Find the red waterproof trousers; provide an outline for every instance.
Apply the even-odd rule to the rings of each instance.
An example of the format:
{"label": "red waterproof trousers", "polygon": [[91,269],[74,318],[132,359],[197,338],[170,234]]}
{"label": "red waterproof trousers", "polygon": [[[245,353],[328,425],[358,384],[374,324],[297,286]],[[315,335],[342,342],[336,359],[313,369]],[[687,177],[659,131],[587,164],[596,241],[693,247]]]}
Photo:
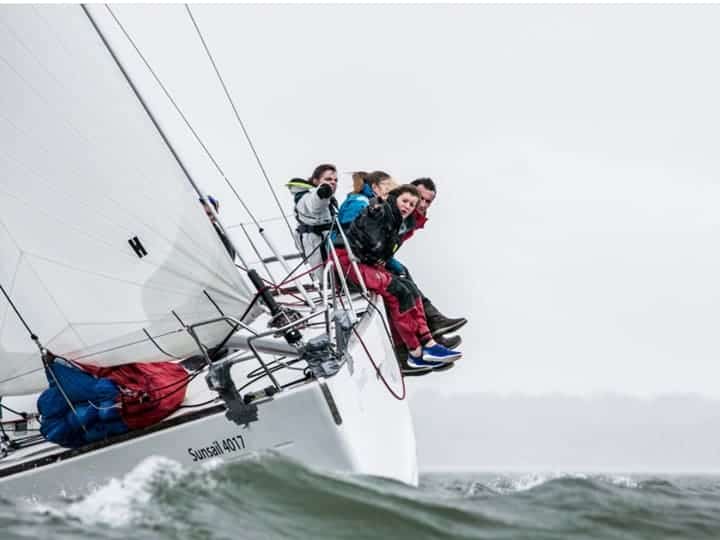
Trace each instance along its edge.
{"label": "red waterproof trousers", "polygon": [[[390,324],[393,329],[393,334],[397,334],[409,350],[414,350],[432,337],[427,324],[421,296],[415,285],[411,281],[393,274],[381,266],[374,266],[358,263],[358,269],[368,290],[377,293],[383,298],[390,316]],[[343,249],[337,249],[337,254],[343,273],[349,281],[359,285],[359,281],[351,265],[347,251]]]}

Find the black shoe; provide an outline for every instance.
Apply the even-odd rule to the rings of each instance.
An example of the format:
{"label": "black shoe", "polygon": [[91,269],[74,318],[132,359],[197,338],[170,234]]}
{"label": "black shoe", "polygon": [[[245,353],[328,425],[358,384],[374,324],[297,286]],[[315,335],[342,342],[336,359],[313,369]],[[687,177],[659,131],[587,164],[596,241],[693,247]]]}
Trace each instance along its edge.
{"label": "black shoe", "polygon": [[[452,368],[454,364],[454,361],[437,367],[410,367],[407,362],[408,356],[408,351],[405,345],[400,345],[395,348],[395,353],[399,363],[401,374],[402,372],[403,377],[414,377],[426,375],[438,371],[445,371]],[[460,336],[452,336],[444,340],[447,341],[461,340]]]}
{"label": "black shoe", "polygon": [[409,354],[407,348],[404,344],[402,344],[395,347],[395,353],[401,372],[404,377],[409,377],[426,375],[434,371],[432,366],[413,367],[408,364],[408,358]]}
{"label": "black shoe", "polygon": [[428,317],[427,321],[429,329],[434,336],[439,336],[457,331],[467,323],[467,319],[463,318],[448,318],[442,315],[440,315],[433,318]]}
{"label": "black shoe", "polygon": [[449,318],[443,315],[432,303],[429,299],[423,297],[423,304],[428,326],[433,336],[438,336],[456,331],[467,323],[467,319],[463,318]]}
{"label": "black shoe", "polygon": [[432,372],[441,372],[446,371],[453,368],[456,364],[452,362],[432,369]]}
{"label": "black shoe", "polygon": [[401,369],[401,374],[402,372],[403,377],[413,377],[426,375],[432,373],[435,369],[427,367],[416,368],[406,367]]}
{"label": "black shoe", "polygon": [[398,363],[400,367],[401,371],[405,369],[413,369],[408,366],[407,362],[408,356],[408,351],[405,345],[402,344],[395,347],[395,353]]}
{"label": "black shoe", "polygon": [[448,336],[444,336],[440,335],[438,336],[433,336],[433,339],[438,343],[449,349],[456,349],[462,342],[462,338],[458,335]]}

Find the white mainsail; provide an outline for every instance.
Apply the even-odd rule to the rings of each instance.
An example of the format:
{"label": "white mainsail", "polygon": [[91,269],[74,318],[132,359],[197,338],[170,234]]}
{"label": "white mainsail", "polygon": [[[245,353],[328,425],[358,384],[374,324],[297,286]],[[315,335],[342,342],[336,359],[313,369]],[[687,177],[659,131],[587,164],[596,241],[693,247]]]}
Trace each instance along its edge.
{"label": "white mainsail", "polygon": [[[101,366],[169,359],[145,334],[146,330],[163,350],[180,357],[195,353],[198,348],[177,319],[189,324],[219,316],[218,307],[228,315],[239,316],[245,310],[252,295],[224,249],[183,172],[80,6],[1,6],[0,11],[0,259],[0,282],[40,341],[54,353]],[[37,348],[6,300],[0,296],[0,395],[24,394],[47,386]],[[228,333],[229,325],[224,322],[201,328],[199,335],[208,346],[214,345]],[[129,244],[136,238],[141,246],[137,251]]]}

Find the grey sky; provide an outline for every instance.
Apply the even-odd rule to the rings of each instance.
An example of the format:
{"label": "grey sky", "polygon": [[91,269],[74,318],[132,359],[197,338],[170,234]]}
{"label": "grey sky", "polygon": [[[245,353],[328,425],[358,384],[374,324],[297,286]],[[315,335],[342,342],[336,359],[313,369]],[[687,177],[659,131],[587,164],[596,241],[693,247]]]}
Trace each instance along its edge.
{"label": "grey sky", "polygon": [[[402,180],[431,175],[440,186],[429,226],[399,253],[427,294],[449,315],[467,315],[471,322],[463,333],[465,357],[452,372],[412,381],[412,386],[444,392],[589,393],[603,391],[638,394],[694,392],[720,398],[717,327],[720,316],[720,261],[715,246],[720,221],[716,209],[720,200],[718,146],[720,77],[715,66],[720,6],[421,5],[198,6],[193,9],[271,178],[289,206],[282,184],[292,176],[307,176],[317,162],[332,161],[342,170],[383,168]],[[114,8],[231,178],[260,216],[278,215],[182,6],[122,6]],[[195,175],[222,201],[226,223],[245,220],[215,171],[180,128],[174,138]],[[344,177],[340,197],[349,189],[349,178]]]}
{"label": "grey sky", "polygon": [[490,470],[588,472],[613,472],[718,473],[720,417],[717,413],[718,401],[679,395],[651,399],[614,395],[587,397],[553,396],[511,396],[456,394],[448,397],[433,391],[420,391],[411,400],[417,441],[420,470]]}

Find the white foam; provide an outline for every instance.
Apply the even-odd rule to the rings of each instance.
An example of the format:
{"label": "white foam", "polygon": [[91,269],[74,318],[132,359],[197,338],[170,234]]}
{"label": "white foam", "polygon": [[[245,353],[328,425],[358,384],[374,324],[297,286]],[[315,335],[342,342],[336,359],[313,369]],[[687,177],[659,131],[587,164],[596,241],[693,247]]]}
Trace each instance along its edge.
{"label": "white foam", "polygon": [[618,475],[592,475],[581,473],[532,473],[514,477],[500,477],[488,482],[488,487],[500,493],[509,493],[526,491],[535,488],[553,480],[562,479],[569,479],[592,480],[608,483],[616,486],[628,488],[636,488],[640,485],[630,477]]}
{"label": "white foam", "polygon": [[600,479],[604,481],[620,487],[629,488],[639,488],[639,483],[631,478],[626,476],[619,475],[617,476],[601,476]]}
{"label": "white foam", "polygon": [[526,491],[537,487],[547,482],[563,476],[563,475],[552,473],[539,474],[534,473],[530,474],[526,474],[516,477],[501,477],[489,482],[488,487],[497,492],[502,493],[509,493]]}
{"label": "white foam", "polygon": [[152,494],[151,487],[154,482],[162,481],[171,485],[177,482],[183,476],[183,468],[179,463],[164,457],[152,456],[145,459],[121,479],[113,479],[76,503],[71,504],[66,511],[66,515],[77,518],[84,523],[93,524],[100,523],[115,527],[128,525],[137,517],[143,505],[150,501]]}
{"label": "white foam", "polygon": [[86,524],[100,524],[112,527],[120,527],[129,525],[139,517],[142,509],[151,500],[153,484],[160,482],[171,486],[187,474],[181,464],[167,458],[158,456],[150,456],[141,462],[121,479],[112,479],[80,500],[72,503],[63,509],[44,504],[37,504],[36,510],[53,516],[76,519]]}

